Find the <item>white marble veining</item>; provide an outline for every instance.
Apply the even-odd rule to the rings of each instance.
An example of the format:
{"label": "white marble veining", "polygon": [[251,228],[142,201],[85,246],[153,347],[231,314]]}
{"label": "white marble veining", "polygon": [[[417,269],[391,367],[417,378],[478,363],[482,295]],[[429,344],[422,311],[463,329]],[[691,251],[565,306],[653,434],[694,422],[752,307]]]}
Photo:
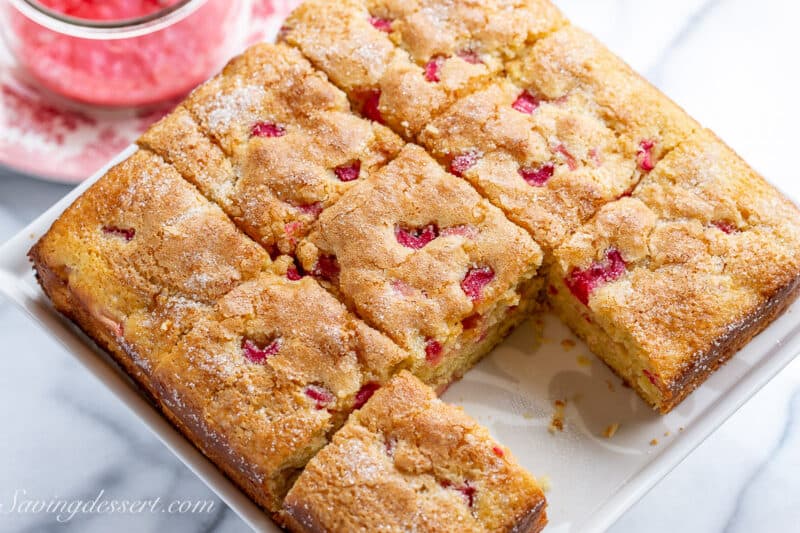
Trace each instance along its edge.
{"label": "white marble veining", "polygon": [[[245,525],[163,447],[128,411],[58,346],[9,305],[0,300],[0,418],[3,426],[0,450],[0,531],[175,531],[246,531]],[[782,0],[755,2],[744,0],[560,0],[559,4],[576,23],[588,28],[702,122],[713,129],[765,175],[779,181],[782,188],[800,200],[800,180],[796,179],[796,124],[800,122],[800,68],[792,53],[800,49],[800,36],[794,27],[800,14],[800,5]],[[800,358],[768,385],[613,526],[612,532],[797,532],[800,515]],[[63,524],[46,514],[3,514],[17,489],[34,498],[92,499],[102,488],[110,498],[151,498],[216,501],[214,512],[193,514],[162,513],[81,515]],[[64,194],[67,188],[0,172],[0,241],[6,239]]]}

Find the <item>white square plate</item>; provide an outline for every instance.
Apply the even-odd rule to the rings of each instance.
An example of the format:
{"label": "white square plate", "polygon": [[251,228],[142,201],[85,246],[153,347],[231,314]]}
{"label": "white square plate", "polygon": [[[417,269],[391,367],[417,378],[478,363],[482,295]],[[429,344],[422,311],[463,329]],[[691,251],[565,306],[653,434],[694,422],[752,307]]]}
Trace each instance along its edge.
{"label": "white square plate", "polygon": [[[551,315],[543,317],[544,329],[527,322],[461,381],[450,388],[443,398],[462,406],[513,451],[522,464],[550,486],[548,494],[549,533],[601,531],[608,527],[800,352],[799,303],[793,306],[668,416],[658,416],[577,341],[572,348],[573,335]],[[0,248],[0,292],[5,294],[55,338],[144,422],[157,437],[255,530],[273,532],[280,529],[208,461],[143,398],[133,384],[85,335],[54,311],[36,283],[26,253],[65,208],[112,165],[135,151],[132,146]],[[556,399],[566,401],[563,431],[549,431]],[[612,423],[620,426],[613,438],[602,436]]]}

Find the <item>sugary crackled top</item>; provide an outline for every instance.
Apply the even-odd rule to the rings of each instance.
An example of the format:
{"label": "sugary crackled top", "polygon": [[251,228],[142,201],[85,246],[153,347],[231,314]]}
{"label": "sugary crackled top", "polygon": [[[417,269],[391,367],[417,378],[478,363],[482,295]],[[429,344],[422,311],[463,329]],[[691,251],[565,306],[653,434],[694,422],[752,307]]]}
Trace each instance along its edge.
{"label": "sugary crackled top", "polygon": [[272,507],[278,508],[286,476],[291,476],[292,469],[302,467],[302,459],[325,443],[327,433],[343,420],[352,409],[359,406],[407,360],[408,356],[391,341],[357,319],[340,303],[309,277],[294,281],[269,273],[237,287],[218,302],[212,313],[200,319],[156,370],[155,379],[168,406],[181,417],[197,425],[215,447],[231,458],[250,478],[266,484]]}
{"label": "sugary crackled top", "polygon": [[542,258],[540,249],[522,229],[509,222],[499,210],[483,199],[465,182],[447,173],[418,146],[408,145],[393,162],[349,192],[335,205],[323,213],[311,234],[298,246],[298,256],[306,270],[337,285],[340,293],[369,322],[389,334],[402,346],[420,353],[426,340],[435,339],[442,344],[461,333],[461,320],[475,313],[483,314],[501,300],[505,301],[518,284],[534,276]]}
{"label": "sugary crackled top", "polygon": [[416,135],[438,111],[462,94],[471,92],[488,81],[492,74],[502,71],[503,61],[517,50],[565,23],[557,9],[549,1],[533,0],[522,2],[495,0],[489,2],[432,0],[412,2],[348,0],[340,2],[313,0],[302,4],[287,20],[280,36],[288,42],[298,47],[360,106],[364,115],[380,122],[385,122],[408,137]]}
{"label": "sugary crackled top", "polygon": [[232,62],[221,75],[196,91],[188,102],[145,133],[140,143],[162,154],[207,195],[222,206],[247,233],[273,252],[292,253],[298,241],[323,209],[335,202],[345,190],[383,165],[399,151],[403,144],[401,139],[384,127],[351,114],[344,95],[313,70],[298,52],[283,46],[257,45]]}
{"label": "sugary crackled top", "polygon": [[593,221],[582,228],[555,254],[577,297],[588,302],[602,328],[640,345],[667,384],[698,356],[713,349],[714,343],[747,320],[766,302],[800,275],[800,215],[794,205],[765,181],[710,132],[703,129],[666,156],[629,197],[604,207]]}
{"label": "sugary crackled top", "polygon": [[131,344],[143,359],[153,355],[145,346],[156,346],[184,330],[195,314],[240,283],[255,276],[269,265],[270,261],[263,249],[239,232],[222,211],[207,200],[160,158],[141,149],[125,161],[113,168],[63,213],[34,251],[43,265],[67,278],[70,291],[123,342]]}
{"label": "sugary crackled top", "polygon": [[544,100],[557,100],[575,92],[585,93],[585,98],[594,103],[609,126],[629,143],[629,149],[638,152],[639,168],[646,173],[670,150],[700,127],[685,112],[633,70],[594,37],[573,26],[567,26],[538,41],[517,59],[507,64],[509,77],[538,98]]}
{"label": "sugary crackled top", "polygon": [[639,179],[636,170],[636,154],[607,127],[595,103],[576,91],[554,101],[540,100],[534,95],[508,81],[503,81],[460,100],[425,128],[419,140],[454,173],[465,177],[496,205],[500,205],[509,217],[530,231],[536,241],[549,251],[562,242],[580,224],[593,215],[597,208],[629,191]]}
{"label": "sugary crackled top", "polygon": [[486,431],[460,409],[439,401],[432,390],[404,371],[373,396],[363,409],[356,412],[328,446],[312,460],[287,497],[284,507],[290,516],[307,531],[445,531],[472,532],[526,530],[540,517],[544,507],[544,497],[533,478],[518,466],[508,450],[495,442]]}

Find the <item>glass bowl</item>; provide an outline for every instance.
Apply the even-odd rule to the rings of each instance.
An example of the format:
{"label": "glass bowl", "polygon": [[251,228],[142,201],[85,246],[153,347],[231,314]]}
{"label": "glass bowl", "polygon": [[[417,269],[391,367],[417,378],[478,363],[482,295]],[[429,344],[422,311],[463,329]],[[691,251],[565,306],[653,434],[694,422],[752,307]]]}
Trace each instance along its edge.
{"label": "glass bowl", "polygon": [[230,57],[244,46],[247,33],[246,27],[252,0],[184,0],[167,3],[167,7],[145,16],[120,20],[92,20],[75,18],[54,11],[35,0],[5,0],[0,3],[0,27],[7,46],[13,57],[15,75],[61,99],[93,106],[116,108],[140,108],[181,97],[218,70]]}

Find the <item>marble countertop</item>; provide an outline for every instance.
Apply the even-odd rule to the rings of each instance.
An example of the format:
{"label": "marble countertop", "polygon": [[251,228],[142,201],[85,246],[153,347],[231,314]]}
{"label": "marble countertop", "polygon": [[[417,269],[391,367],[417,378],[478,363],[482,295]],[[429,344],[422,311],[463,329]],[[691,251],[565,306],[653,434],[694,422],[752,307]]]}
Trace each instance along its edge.
{"label": "marble countertop", "polygon": [[[246,526],[66,352],[8,304],[0,300],[0,417],[4,426],[0,442],[0,531],[174,531],[247,531]],[[796,199],[800,199],[796,156],[800,115],[800,65],[792,52],[800,49],[800,34],[795,27],[800,5],[784,0],[770,0],[756,3],[746,0],[556,0],[576,23],[589,29],[703,123],[714,130],[754,166]],[[613,526],[612,532],[796,532],[800,518],[800,358],[760,392]],[[213,501],[212,512],[80,514],[59,523],[51,513],[5,513],[15,498],[91,500],[102,490],[110,498]],[[41,182],[0,170],[0,242],[14,234],[68,191],[68,187]]]}

